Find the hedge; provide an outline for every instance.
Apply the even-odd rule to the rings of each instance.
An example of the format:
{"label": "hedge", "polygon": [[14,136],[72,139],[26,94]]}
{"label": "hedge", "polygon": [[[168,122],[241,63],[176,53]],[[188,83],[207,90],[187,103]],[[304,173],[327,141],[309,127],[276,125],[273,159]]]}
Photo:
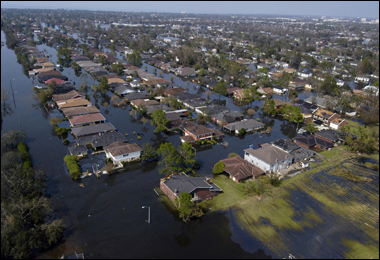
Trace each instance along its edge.
{"label": "hedge", "polygon": [[17,147],[19,152],[24,155],[23,164],[23,169],[28,169],[32,167],[32,163],[30,154],[28,153],[28,149],[25,143],[23,142],[19,142]]}
{"label": "hedge", "polygon": [[66,155],[64,158],[64,160],[69,171],[70,175],[72,179],[76,180],[82,175],[80,166],[79,165],[77,161],[76,156],[72,155]]}

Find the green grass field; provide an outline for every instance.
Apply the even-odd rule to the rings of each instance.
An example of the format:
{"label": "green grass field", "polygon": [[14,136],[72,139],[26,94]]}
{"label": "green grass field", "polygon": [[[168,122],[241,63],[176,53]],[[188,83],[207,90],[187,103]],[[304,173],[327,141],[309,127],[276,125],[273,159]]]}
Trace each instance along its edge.
{"label": "green grass field", "polygon": [[[336,247],[344,258],[377,258],[379,254],[379,248],[375,246],[379,242],[378,213],[378,206],[373,206],[379,204],[378,187],[377,192],[367,189],[365,185],[374,185],[374,182],[363,182],[359,184],[345,179],[341,176],[321,175],[321,171],[329,171],[337,166],[343,166],[356,174],[374,179],[378,178],[379,173],[352,162],[358,155],[348,152],[343,148],[339,147],[322,153],[329,159],[318,164],[314,164],[314,168],[308,171],[284,181],[280,187],[272,188],[264,193],[261,200],[245,194],[245,183],[237,184],[224,175],[220,175],[211,180],[223,189],[223,193],[209,201],[202,202],[203,206],[213,211],[224,210],[231,208],[238,209],[235,214],[237,221],[254,236],[262,242],[279,257],[287,257],[288,253],[294,247],[288,236],[289,233],[302,232],[311,228],[318,230],[319,226],[323,226],[327,218],[333,224],[337,221],[353,226],[358,234],[364,231],[361,242],[344,236],[336,241],[330,243],[329,247]],[[313,201],[313,204],[322,206],[300,205],[305,209],[301,212],[294,210],[294,198],[290,195],[295,191],[304,194]],[[352,194],[363,194],[367,198],[363,200]],[[340,184],[333,182],[327,178],[338,178]],[[301,255],[297,257],[311,257]],[[319,207],[323,207],[323,214],[321,210]],[[343,200],[340,198],[348,198]]]}

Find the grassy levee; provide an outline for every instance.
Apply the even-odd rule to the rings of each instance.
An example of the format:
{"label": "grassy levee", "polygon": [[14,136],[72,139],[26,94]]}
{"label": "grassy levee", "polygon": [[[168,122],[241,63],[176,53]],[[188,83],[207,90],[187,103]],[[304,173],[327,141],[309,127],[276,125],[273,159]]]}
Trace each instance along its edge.
{"label": "grassy levee", "polygon": [[[211,180],[223,189],[223,193],[209,201],[202,202],[203,206],[214,211],[219,210],[236,209],[234,214],[239,224],[262,242],[279,257],[287,257],[292,243],[287,234],[294,232],[302,231],[306,228],[318,228],[319,225],[323,225],[323,220],[331,218],[328,222],[334,225],[335,221],[355,227],[358,233],[362,234],[362,241],[350,240],[343,236],[331,243],[333,247],[337,247],[342,256],[349,258],[378,258],[379,248],[373,245],[379,242],[378,207],[374,206],[379,204],[378,189],[374,182],[368,182],[358,183],[343,179],[343,177],[324,174],[328,177],[321,175],[322,171],[326,172],[338,166],[342,166],[352,171],[356,174],[370,178],[375,178],[378,173],[368,168],[369,172],[358,174],[364,170],[362,165],[356,165],[349,161],[360,157],[356,154],[350,153],[343,147],[338,147],[322,153],[329,159],[320,163],[313,164],[310,170],[284,181],[279,188],[271,188],[265,192],[261,200],[245,194],[245,183],[237,184],[224,175],[217,176]],[[291,195],[291,191],[306,193],[319,205],[323,208],[323,212],[319,212],[317,208],[305,204],[303,212],[294,211],[294,199]],[[336,183],[327,178],[341,178]],[[366,199],[356,197],[358,193],[362,194]],[[368,191],[365,185],[372,185]],[[373,187],[378,190],[375,193]]]}

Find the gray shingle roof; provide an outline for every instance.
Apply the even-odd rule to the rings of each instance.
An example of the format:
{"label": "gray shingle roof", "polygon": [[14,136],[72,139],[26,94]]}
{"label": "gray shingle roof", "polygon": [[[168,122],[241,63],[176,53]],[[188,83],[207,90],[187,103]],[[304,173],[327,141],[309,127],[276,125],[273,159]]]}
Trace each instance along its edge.
{"label": "gray shingle roof", "polygon": [[206,182],[206,178],[204,177],[188,177],[187,175],[181,174],[174,174],[168,178],[164,181],[164,182],[167,187],[172,191],[177,190],[179,195],[180,194],[184,192],[189,193],[190,193],[196,189],[198,188],[209,189],[212,191],[222,191],[216,184],[212,185]]}
{"label": "gray shingle roof", "polygon": [[77,146],[69,147],[68,149],[71,155],[74,155],[87,154],[88,149],[87,148],[85,145],[81,145]]}
{"label": "gray shingle roof", "polygon": [[236,130],[240,131],[243,128],[247,130],[249,129],[253,129],[266,126],[264,124],[253,119],[247,119],[249,120],[244,120],[237,122],[231,123],[223,127],[231,131],[236,131]]}
{"label": "gray shingle roof", "polygon": [[271,165],[277,162],[283,161],[287,159],[295,157],[289,153],[282,150],[274,146],[267,143],[262,145],[263,148],[255,149],[255,150],[251,148],[245,149],[244,151],[265,162]]}
{"label": "gray shingle roof", "polygon": [[73,128],[71,130],[74,135],[78,137],[81,136],[94,134],[107,132],[116,130],[116,129],[111,123],[107,122],[107,123],[98,124],[81,127]]}

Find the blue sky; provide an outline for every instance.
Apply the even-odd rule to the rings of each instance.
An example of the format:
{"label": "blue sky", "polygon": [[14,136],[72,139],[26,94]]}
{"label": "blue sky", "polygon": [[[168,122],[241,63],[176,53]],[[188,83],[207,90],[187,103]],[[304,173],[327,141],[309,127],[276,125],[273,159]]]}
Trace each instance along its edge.
{"label": "blue sky", "polygon": [[183,2],[179,1],[135,1],[114,1],[95,1],[91,2],[83,1],[78,1],[69,3],[62,1],[49,1],[45,2],[31,1],[1,1],[1,8],[22,8],[55,9],[59,8],[68,9],[95,10],[111,11],[152,12],[165,12],[176,13],[183,12],[205,14],[259,14],[282,15],[297,15],[320,16],[351,17],[379,18],[379,1],[220,1],[216,2],[212,1],[187,1]]}

